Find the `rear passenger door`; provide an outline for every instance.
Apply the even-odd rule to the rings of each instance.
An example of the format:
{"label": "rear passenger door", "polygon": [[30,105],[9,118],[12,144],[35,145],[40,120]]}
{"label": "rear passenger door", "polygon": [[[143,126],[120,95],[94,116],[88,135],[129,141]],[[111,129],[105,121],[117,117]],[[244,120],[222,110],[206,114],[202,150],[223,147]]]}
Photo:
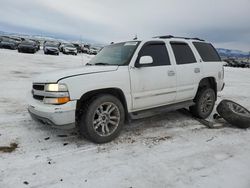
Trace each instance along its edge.
{"label": "rear passenger door", "polygon": [[[169,54],[167,50],[165,42],[159,41],[151,41],[144,44],[141,49],[139,53],[136,61],[134,67],[130,68],[131,85],[133,101],[133,110],[135,111],[154,107],[161,106],[175,102],[176,90],[176,77],[175,68],[170,62]],[[144,56],[148,56],[152,57],[153,61],[151,64],[146,64],[140,65],[139,62],[140,58]]]}
{"label": "rear passenger door", "polygon": [[177,83],[177,91],[176,102],[180,102],[193,99],[196,93],[197,89],[201,76],[201,63],[197,61],[193,52],[191,48],[188,43],[176,41],[175,41],[170,42],[170,43],[175,59],[176,63]]}

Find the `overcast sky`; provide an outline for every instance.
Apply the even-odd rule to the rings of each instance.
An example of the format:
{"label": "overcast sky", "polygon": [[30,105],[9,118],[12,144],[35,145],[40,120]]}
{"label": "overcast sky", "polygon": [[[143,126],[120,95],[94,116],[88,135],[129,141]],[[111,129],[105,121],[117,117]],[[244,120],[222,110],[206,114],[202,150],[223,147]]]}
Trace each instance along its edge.
{"label": "overcast sky", "polygon": [[250,51],[250,0],[0,0],[0,30],[11,32],[19,32],[29,34],[49,34],[57,36],[63,36],[94,40],[100,42],[104,42],[130,40],[137,34],[140,39],[147,38],[158,35],[164,35],[168,34],[180,36],[198,37],[203,38],[214,43],[216,47],[222,47]]}

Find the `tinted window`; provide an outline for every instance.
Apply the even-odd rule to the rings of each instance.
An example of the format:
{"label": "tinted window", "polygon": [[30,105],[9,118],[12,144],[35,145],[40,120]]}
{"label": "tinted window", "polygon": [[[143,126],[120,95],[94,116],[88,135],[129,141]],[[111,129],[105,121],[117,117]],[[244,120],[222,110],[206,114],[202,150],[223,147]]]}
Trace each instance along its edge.
{"label": "tinted window", "polygon": [[195,57],[191,49],[188,44],[180,42],[171,42],[171,44],[175,57],[177,65],[178,64],[184,64],[195,63],[196,61]]}
{"label": "tinted window", "polygon": [[150,42],[144,46],[143,47],[140,52],[139,57],[137,61],[138,64],[139,62],[140,57],[145,56],[151,56],[153,59],[153,64],[143,65],[144,66],[155,66],[170,65],[170,61],[168,53],[166,48],[165,43],[161,42],[158,42],[154,43]]}
{"label": "tinted window", "polygon": [[220,57],[215,49],[212,45],[208,43],[198,42],[193,42],[194,45],[201,57],[203,61],[208,62],[217,61],[221,61]]}

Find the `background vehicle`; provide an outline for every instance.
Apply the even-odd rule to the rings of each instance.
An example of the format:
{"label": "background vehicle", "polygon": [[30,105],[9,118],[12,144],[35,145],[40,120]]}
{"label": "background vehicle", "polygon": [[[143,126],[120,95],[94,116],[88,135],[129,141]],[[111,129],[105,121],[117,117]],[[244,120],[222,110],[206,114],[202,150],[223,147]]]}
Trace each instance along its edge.
{"label": "background vehicle", "polygon": [[36,50],[37,51],[41,50],[40,49],[40,42],[38,40],[30,39],[31,41],[35,42]]}
{"label": "background vehicle", "polygon": [[82,52],[81,47],[81,45],[77,43],[72,43],[77,50],[77,53],[81,53]]}
{"label": "background vehicle", "polygon": [[91,47],[89,51],[89,54],[94,55],[96,55],[99,51],[100,50],[94,47]]}
{"label": "background vehicle", "polygon": [[0,43],[0,48],[3,48],[15,50],[17,49],[19,43],[12,39],[5,37],[3,37],[1,42]]}
{"label": "background vehicle", "polygon": [[77,55],[77,51],[76,47],[72,44],[68,43],[69,44],[65,44],[62,48],[63,55],[64,54],[68,54]]}
{"label": "background vehicle", "polygon": [[62,52],[63,52],[63,47],[67,44],[69,43],[60,43],[59,47],[59,51]]}
{"label": "background vehicle", "polygon": [[74,124],[78,127],[81,134],[94,142],[100,143],[109,142],[118,136],[126,119],[138,119],[169,111],[175,110],[188,107],[194,116],[205,119],[212,113],[217,96],[217,92],[222,90],[224,86],[224,73],[223,64],[217,52],[211,44],[196,38],[184,38],[169,36],[161,36],[152,39],[141,41],[131,41],[114,44],[104,47],[85,67],[51,73],[37,77],[33,83],[32,97],[28,109],[32,117],[45,123],[59,126],[64,125]]}
{"label": "background vehicle", "polygon": [[58,44],[57,43],[47,42],[44,44],[44,54],[46,54],[59,55],[59,51]]}
{"label": "background vehicle", "polygon": [[82,52],[85,53],[89,54],[90,52],[90,45],[86,44],[85,43],[82,47]]}
{"label": "background vehicle", "polygon": [[31,53],[35,53],[37,50],[37,46],[36,42],[35,42],[31,40],[25,40],[21,42],[18,46],[18,52]]}

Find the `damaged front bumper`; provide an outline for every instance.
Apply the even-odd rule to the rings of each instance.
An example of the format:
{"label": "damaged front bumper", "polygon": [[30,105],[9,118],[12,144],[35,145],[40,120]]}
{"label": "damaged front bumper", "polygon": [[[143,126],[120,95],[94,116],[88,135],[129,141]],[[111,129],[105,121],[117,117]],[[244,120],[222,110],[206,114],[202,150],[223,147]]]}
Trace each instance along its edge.
{"label": "damaged front bumper", "polygon": [[28,110],[32,118],[37,121],[42,122],[42,123],[54,126],[74,126],[75,124],[75,117],[76,101],[71,101],[61,105],[52,105],[44,104],[43,102],[35,100],[36,99],[31,99],[29,102]]}

